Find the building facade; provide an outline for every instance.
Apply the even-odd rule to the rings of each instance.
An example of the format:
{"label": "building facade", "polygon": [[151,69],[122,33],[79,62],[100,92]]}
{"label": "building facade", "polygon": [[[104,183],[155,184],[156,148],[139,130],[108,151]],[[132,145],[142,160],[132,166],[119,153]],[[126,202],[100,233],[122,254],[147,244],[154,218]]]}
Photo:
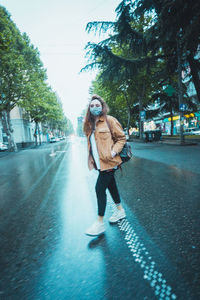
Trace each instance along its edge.
{"label": "building facade", "polygon": [[[13,131],[14,141],[17,144],[18,148],[22,148],[33,145],[35,142],[35,135],[34,137],[35,129],[35,125],[33,121],[32,123],[23,109],[17,106],[16,105],[10,113],[10,118]],[[0,142],[7,144],[7,137],[0,120]],[[46,134],[43,135],[42,124],[39,124],[39,131],[41,132],[36,132],[37,135],[41,134],[41,141],[43,142],[48,140],[48,135]]]}

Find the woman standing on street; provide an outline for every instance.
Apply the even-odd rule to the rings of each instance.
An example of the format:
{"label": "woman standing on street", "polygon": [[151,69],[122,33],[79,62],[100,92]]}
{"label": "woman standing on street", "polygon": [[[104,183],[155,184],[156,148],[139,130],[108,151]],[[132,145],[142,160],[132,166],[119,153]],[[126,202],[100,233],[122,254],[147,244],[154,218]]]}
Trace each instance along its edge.
{"label": "woman standing on street", "polygon": [[88,159],[88,166],[91,171],[94,168],[100,172],[95,186],[98,208],[98,217],[96,221],[86,232],[87,235],[95,236],[102,234],[105,230],[105,225],[103,221],[106,207],[106,189],[108,189],[116,205],[116,210],[110,218],[109,223],[115,223],[126,216],[125,212],[121,204],[120,198],[115,179],[114,174],[119,165],[122,163],[119,153],[120,153],[126,141],[125,135],[121,125],[114,117],[107,115],[108,107],[104,100],[99,95],[93,95],[89,104],[84,123],[83,129],[87,137],[89,154]]}

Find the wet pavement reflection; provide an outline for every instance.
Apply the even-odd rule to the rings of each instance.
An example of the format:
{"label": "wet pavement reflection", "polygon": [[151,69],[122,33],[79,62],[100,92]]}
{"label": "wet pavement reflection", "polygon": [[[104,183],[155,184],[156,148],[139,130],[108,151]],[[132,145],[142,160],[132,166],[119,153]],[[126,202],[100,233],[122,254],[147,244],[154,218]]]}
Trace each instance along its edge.
{"label": "wet pavement reflection", "polygon": [[198,280],[199,276],[198,265],[199,257],[198,222],[199,204],[197,204],[199,175],[176,167],[145,159],[136,157],[129,164],[124,165],[122,174],[118,170],[117,179],[128,218],[115,225],[109,225],[108,220],[113,208],[111,199],[108,194],[108,205],[105,218],[107,229],[105,234],[99,237],[93,238],[84,235],[85,230],[96,219],[96,200],[94,187],[97,175],[95,171],[89,172],[87,168],[87,155],[86,142],[84,138],[73,137],[69,141],[34,150],[28,150],[0,160],[0,164],[4,175],[1,180],[0,252],[1,274],[0,299],[89,299],[139,299],[198,299],[199,293]]}

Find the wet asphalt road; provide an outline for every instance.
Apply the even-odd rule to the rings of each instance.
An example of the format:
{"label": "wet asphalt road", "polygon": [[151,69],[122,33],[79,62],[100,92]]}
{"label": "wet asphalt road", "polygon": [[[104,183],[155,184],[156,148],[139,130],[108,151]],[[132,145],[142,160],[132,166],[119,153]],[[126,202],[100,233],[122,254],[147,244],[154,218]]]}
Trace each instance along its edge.
{"label": "wet asphalt road", "polygon": [[97,175],[95,171],[89,172],[87,168],[87,155],[85,139],[75,137],[66,141],[34,149],[26,150],[0,158],[1,177],[0,182],[0,299],[28,299],[33,300],[81,299],[85,300],[102,299],[132,299],[136,300],[171,299],[195,300],[200,298],[200,273],[199,269],[200,253],[199,249],[200,177],[200,146],[183,147],[154,144],[133,144],[135,157],[128,164],[124,165],[122,173],[118,170],[116,175],[123,203],[127,213],[127,218],[116,225],[108,225],[108,219],[112,211],[112,202],[109,195],[105,219],[107,227],[106,233],[98,238],[92,238],[84,235],[84,231],[96,219],[96,204],[94,187]]}

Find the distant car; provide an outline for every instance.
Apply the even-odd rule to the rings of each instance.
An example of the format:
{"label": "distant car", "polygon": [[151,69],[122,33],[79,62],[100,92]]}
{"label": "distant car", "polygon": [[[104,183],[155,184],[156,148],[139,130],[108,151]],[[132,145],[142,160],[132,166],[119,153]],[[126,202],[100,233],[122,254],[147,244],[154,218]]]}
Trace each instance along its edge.
{"label": "distant car", "polygon": [[200,135],[200,128],[188,128],[186,129],[185,130],[184,135]]}
{"label": "distant car", "polygon": [[1,142],[0,143],[0,151],[4,151],[8,150],[8,146],[6,145]]}
{"label": "distant car", "polygon": [[56,142],[56,138],[55,137],[51,137],[49,141],[51,143],[55,143]]}

